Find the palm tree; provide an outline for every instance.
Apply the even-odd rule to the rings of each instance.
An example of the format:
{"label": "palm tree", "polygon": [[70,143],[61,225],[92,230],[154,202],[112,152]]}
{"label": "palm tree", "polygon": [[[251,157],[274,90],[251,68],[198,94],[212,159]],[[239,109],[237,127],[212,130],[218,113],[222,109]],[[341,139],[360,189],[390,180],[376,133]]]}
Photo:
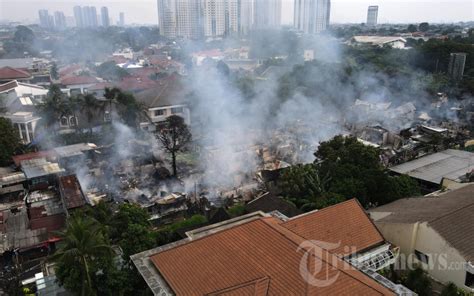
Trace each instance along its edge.
{"label": "palm tree", "polygon": [[[48,129],[54,126],[62,116],[70,114],[70,109],[65,97],[58,85],[51,85],[51,86],[45,99],[40,103],[36,107],[38,111],[41,116],[43,123]],[[55,129],[53,131],[55,134]]]}
{"label": "palm tree", "polygon": [[105,90],[105,95],[106,100],[110,102],[111,106],[113,101],[118,108],[118,113],[122,119],[124,123],[131,127],[138,128],[142,117],[151,122],[151,120],[147,113],[148,109],[145,105],[137,101],[133,95],[129,93],[123,91],[118,88],[114,87],[114,88]]}
{"label": "palm tree", "polygon": [[85,94],[87,95],[82,95],[78,97],[80,108],[81,113],[85,114],[87,121],[90,133],[92,134],[92,121],[94,116],[97,112],[97,110],[101,110],[102,106],[101,102],[97,100],[95,96],[91,94]]}
{"label": "palm tree", "polygon": [[103,231],[100,229],[100,225],[94,220],[88,217],[74,216],[68,220],[66,230],[58,233],[63,243],[56,253],[52,256],[52,260],[63,266],[67,266],[78,270],[81,275],[81,295],[91,295],[93,290],[90,272],[90,265],[95,258],[104,257],[113,258],[113,251],[108,243]]}

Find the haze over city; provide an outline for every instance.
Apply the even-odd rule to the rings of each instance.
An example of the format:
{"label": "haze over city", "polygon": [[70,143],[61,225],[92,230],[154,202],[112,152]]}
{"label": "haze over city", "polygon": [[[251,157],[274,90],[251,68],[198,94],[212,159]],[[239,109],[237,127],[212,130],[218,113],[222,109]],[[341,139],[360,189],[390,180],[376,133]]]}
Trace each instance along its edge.
{"label": "haze over city", "polygon": [[[367,5],[380,5],[379,22],[384,23],[435,22],[445,23],[474,20],[474,6],[473,1],[465,0],[442,1],[430,0],[397,1],[393,0],[332,0],[331,21],[337,23],[364,23]],[[58,10],[62,11],[68,16],[73,16],[72,9],[76,5],[108,6],[110,11],[110,15],[117,21],[119,12],[125,12],[128,24],[145,24],[150,25],[157,24],[157,6],[155,0],[114,1],[116,0],[90,1],[57,0],[1,0],[0,5],[0,20],[37,22],[37,11],[41,9]],[[293,0],[282,0],[282,24],[293,24]]]}

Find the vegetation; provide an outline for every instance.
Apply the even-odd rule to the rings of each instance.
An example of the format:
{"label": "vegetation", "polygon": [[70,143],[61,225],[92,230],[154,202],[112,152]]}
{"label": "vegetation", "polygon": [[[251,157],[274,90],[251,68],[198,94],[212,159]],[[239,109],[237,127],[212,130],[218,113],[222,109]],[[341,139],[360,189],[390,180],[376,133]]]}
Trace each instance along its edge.
{"label": "vegetation", "polygon": [[120,80],[125,77],[129,76],[129,73],[124,69],[116,65],[117,64],[113,61],[108,61],[103,63],[96,67],[97,74],[101,77],[108,80]]}
{"label": "vegetation", "polygon": [[424,271],[420,267],[417,268],[409,271],[406,278],[402,280],[402,284],[404,285],[416,293],[421,296],[427,296],[432,295],[432,286],[431,281]]}
{"label": "vegetation", "polygon": [[171,115],[159,126],[159,130],[157,134],[157,138],[161,144],[165,151],[171,155],[172,161],[173,176],[177,176],[176,157],[177,153],[183,152],[191,140],[191,134],[189,130],[182,117],[175,115]]}
{"label": "vegetation", "polygon": [[8,119],[0,117],[0,166],[6,166],[11,163],[11,157],[14,155],[15,151],[21,147],[19,134],[17,130],[13,127],[12,122]]}
{"label": "vegetation", "polygon": [[282,195],[302,210],[307,211],[323,207],[356,197],[363,206],[378,205],[384,204],[400,198],[411,196],[419,194],[419,188],[417,183],[407,176],[389,176],[380,162],[378,149],[364,145],[352,137],[335,136],[332,140],[321,143],[315,154],[317,161],[313,164],[295,166],[285,170],[281,178],[281,185]]}
{"label": "vegetation", "polygon": [[146,107],[138,102],[132,94],[123,91],[115,87],[110,89],[106,88],[104,96],[110,105],[115,104],[116,108],[117,106],[118,113],[123,122],[130,127],[138,129],[142,118],[148,118],[146,111]]}
{"label": "vegetation", "polygon": [[469,293],[457,287],[454,283],[450,282],[445,286],[441,292],[441,296],[468,296],[469,294]]}

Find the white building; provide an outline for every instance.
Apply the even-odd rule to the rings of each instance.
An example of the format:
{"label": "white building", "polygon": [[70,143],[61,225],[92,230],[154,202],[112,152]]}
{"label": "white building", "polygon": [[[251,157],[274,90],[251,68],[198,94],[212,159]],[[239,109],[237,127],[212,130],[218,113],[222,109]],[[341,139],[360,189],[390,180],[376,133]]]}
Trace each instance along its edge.
{"label": "white building", "polygon": [[197,39],[202,36],[201,9],[200,0],[157,0],[158,13],[160,33],[163,36],[171,39],[179,37],[191,39]]}
{"label": "white building", "polygon": [[36,127],[40,117],[35,116],[33,112],[35,104],[42,101],[46,97],[48,90],[40,86],[17,82],[16,80],[0,85],[0,116],[11,120],[15,128],[17,128],[21,139],[24,144],[30,143],[34,138]]}
{"label": "white building", "polygon": [[295,0],[294,5],[294,26],[299,30],[305,33],[312,34],[320,33],[328,29],[330,21],[330,11],[331,5],[330,0]]}
{"label": "white building", "polygon": [[367,25],[370,26],[375,26],[377,25],[378,11],[378,6],[370,6],[368,7],[367,20]]}
{"label": "white building", "polygon": [[398,48],[400,49],[405,48],[406,41],[404,38],[396,36],[355,36],[348,42],[352,45],[358,46],[361,45],[367,45],[383,47],[384,46],[389,46],[393,48]]}
{"label": "white building", "polygon": [[254,27],[258,29],[273,28],[277,28],[281,26],[281,18],[282,4],[281,0],[255,0],[254,5]]}
{"label": "white building", "polygon": [[474,183],[464,184],[459,188],[437,196],[411,198],[398,200],[389,204],[370,210],[370,215],[377,227],[388,241],[399,246],[405,260],[401,264],[411,262],[418,264],[434,279],[444,284],[451,282],[470,293],[474,293]]}
{"label": "white building", "polygon": [[203,0],[202,3],[203,27],[205,37],[223,37],[239,33],[239,0]]}

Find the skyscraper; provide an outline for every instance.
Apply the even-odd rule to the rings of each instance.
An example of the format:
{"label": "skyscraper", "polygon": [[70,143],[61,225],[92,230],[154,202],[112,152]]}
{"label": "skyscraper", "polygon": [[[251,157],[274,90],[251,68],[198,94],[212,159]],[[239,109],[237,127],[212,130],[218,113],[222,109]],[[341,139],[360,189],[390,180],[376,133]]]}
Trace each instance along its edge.
{"label": "skyscraper", "polygon": [[205,37],[222,37],[240,33],[239,32],[239,25],[240,21],[239,19],[240,13],[239,8],[240,0],[203,0],[202,5],[203,27]]}
{"label": "skyscraper", "polygon": [[448,73],[451,77],[452,79],[457,80],[462,80],[464,73],[464,71],[467,53],[451,53],[450,55],[450,59],[448,67]]}
{"label": "skyscraper", "polygon": [[84,21],[82,9],[80,6],[75,6],[73,9],[74,13],[75,23],[76,23],[76,27],[84,27]]}
{"label": "skyscraper", "polygon": [[102,7],[101,10],[101,17],[102,23],[100,24],[104,27],[109,27],[110,23],[109,15],[107,7]]}
{"label": "skyscraper", "polygon": [[119,15],[119,26],[123,26],[121,27],[125,26],[125,17],[124,12],[120,12]]}
{"label": "skyscraper", "polygon": [[330,19],[330,0],[295,0],[294,5],[294,24],[297,29],[306,33],[312,34],[316,33],[320,33],[324,31],[329,27]]}
{"label": "skyscraper", "polygon": [[57,29],[62,30],[66,28],[66,18],[63,12],[57,11],[54,14],[54,18],[55,26]]}
{"label": "skyscraper", "polygon": [[89,8],[89,12],[90,26],[93,27],[97,27],[98,25],[98,18],[97,14],[96,7],[90,6]]}
{"label": "skyscraper", "polygon": [[40,23],[40,26],[44,28],[48,28],[50,29],[54,27],[54,21],[53,16],[50,16],[48,10],[43,9],[38,11]]}
{"label": "skyscraper", "polygon": [[375,26],[377,25],[378,11],[378,6],[370,6],[368,7],[367,20],[367,25],[370,26]]}
{"label": "skyscraper", "polygon": [[281,26],[281,16],[282,4],[281,0],[254,0],[254,27],[258,29],[265,28],[273,28]]}
{"label": "skyscraper", "polygon": [[[201,10],[201,0],[157,0],[160,32],[161,35],[168,38],[173,38],[180,37],[192,39],[199,39],[202,35]],[[219,1],[223,3],[223,0]]]}

